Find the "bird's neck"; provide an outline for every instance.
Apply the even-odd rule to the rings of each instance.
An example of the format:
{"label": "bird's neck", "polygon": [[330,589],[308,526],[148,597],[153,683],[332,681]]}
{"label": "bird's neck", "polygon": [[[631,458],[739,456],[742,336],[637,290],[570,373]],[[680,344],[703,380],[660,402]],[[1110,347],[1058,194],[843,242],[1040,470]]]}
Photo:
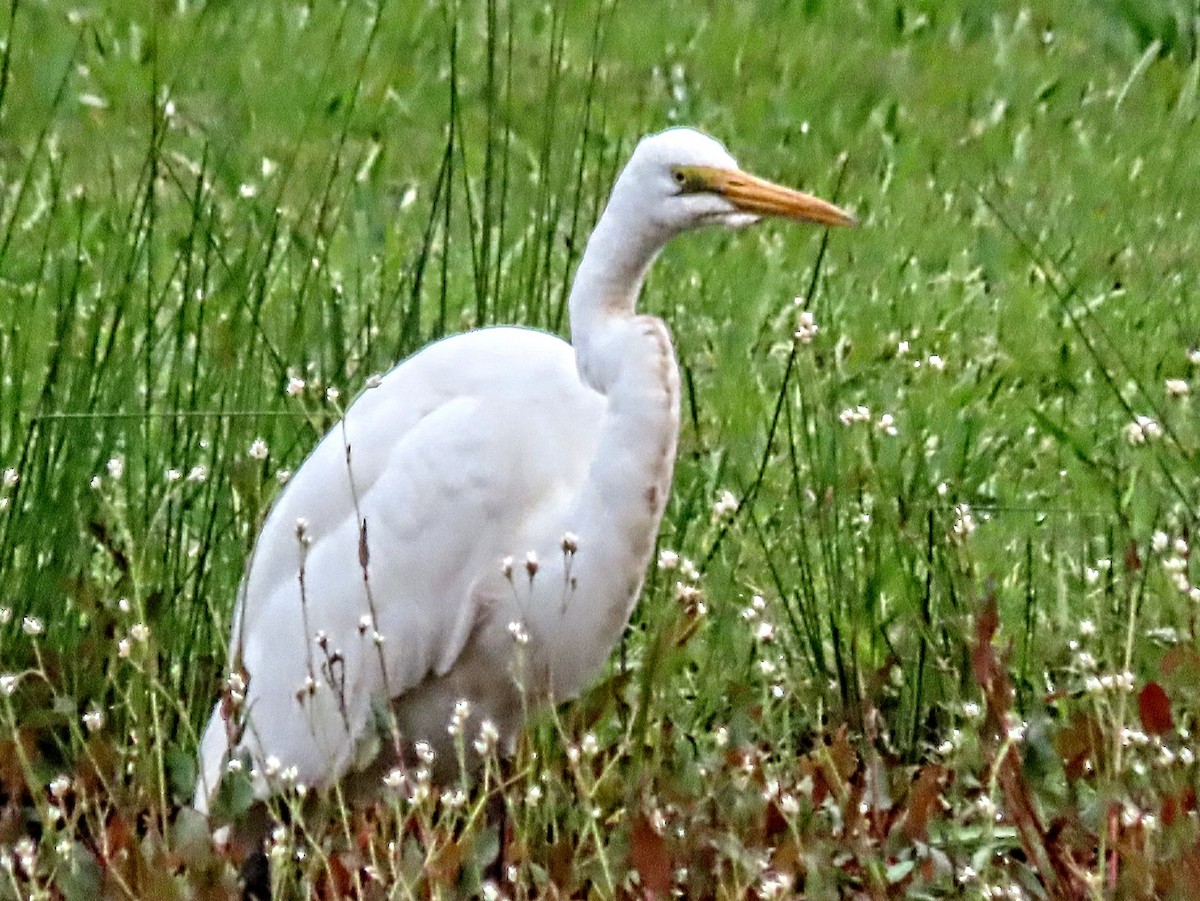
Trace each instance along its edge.
{"label": "bird's neck", "polygon": [[[679,373],[668,328],[659,318],[635,315],[636,298],[648,268],[663,243],[626,229],[610,232],[603,220],[591,237],[571,294],[571,326],[580,374],[585,383],[606,396],[607,406],[587,475],[563,525],[578,536],[579,547],[564,578],[570,588],[562,602],[530,606],[534,629],[537,634],[587,636],[586,642],[558,641],[541,650],[551,688],[560,697],[572,696],[597,673],[624,629],[640,589],[671,487],[679,427]],[[563,586],[564,579],[547,579],[547,586]]]}
{"label": "bird's neck", "polygon": [[619,376],[619,369],[624,358],[629,325],[636,313],[637,302],[648,270],[669,236],[661,234],[641,217],[625,215],[619,198],[615,196],[590,236],[576,273],[569,299],[571,336],[581,380],[599,392],[606,395]]}

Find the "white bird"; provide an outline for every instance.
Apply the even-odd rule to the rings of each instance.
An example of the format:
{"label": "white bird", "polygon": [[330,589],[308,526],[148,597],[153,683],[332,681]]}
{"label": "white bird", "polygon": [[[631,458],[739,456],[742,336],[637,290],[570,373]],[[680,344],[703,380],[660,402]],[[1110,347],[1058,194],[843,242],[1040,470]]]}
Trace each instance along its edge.
{"label": "white bird", "polygon": [[821,199],[745,174],[718,141],[681,127],[642,139],[623,170],[579,264],[569,299],[571,345],[551,334],[515,327],[484,328],[438,341],[409,358],[360,395],[287,484],[260,532],[239,593],[230,644],[231,680],[202,737],[195,807],[206,811],[231,757],[249,758],[259,798],[278,790],[280,775],[311,787],[329,786],[400,742],[428,741],[443,762],[456,759],[447,727],[461,698],[471,702],[467,745],[485,719],[494,724],[504,747],[511,747],[529,707],[574,697],[599,673],[623,631],[638,597],[670,489],[678,435],[679,377],[670,334],[662,320],[635,312],[646,270],[670,238],[708,223],[739,227],[769,215],[829,225],[852,225],[853,217]]}

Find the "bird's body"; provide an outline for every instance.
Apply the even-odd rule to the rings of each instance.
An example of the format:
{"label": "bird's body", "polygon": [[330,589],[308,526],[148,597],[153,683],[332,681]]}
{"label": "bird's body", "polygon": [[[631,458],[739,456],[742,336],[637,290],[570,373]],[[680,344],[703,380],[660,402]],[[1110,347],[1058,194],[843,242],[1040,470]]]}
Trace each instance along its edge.
{"label": "bird's body", "polygon": [[[488,328],[441,340],[403,362],[358,398],[291,480],[273,508],[256,543],[234,616],[230,661],[245,683],[236,710],[219,703],[202,738],[196,805],[204,810],[231,754],[249,754],[259,795],[270,793],[274,774],[317,787],[337,781],[375,753],[381,734],[431,743],[443,759],[453,758],[447,727],[459,698],[472,702],[471,731],[489,719],[505,743],[512,740],[530,706],[574,696],[602,669],[636,602],[669,492],[678,432],[679,375],[668,330],[660,320],[634,312],[645,272],[667,239],[710,220],[738,226],[770,212],[842,225],[849,218],[819,200],[743,176],[719,143],[682,128],[643,141],[616,186],[579,267],[570,300],[573,346],[550,334],[519,328]],[[747,179],[717,191],[684,180],[717,178],[716,172]],[[771,208],[768,201],[812,206]],[[781,197],[763,199],[768,187]]]}

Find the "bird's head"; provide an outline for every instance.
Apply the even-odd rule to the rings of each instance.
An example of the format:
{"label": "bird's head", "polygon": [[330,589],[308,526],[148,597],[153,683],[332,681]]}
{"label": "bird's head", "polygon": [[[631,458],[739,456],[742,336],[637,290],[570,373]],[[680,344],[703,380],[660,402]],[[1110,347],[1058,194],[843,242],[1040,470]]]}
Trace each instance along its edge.
{"label": "bird's head", "polygon": [[810,194],[784,187],[743,172],[721,142],[690,128],[674,128],[641,139],[614,188],[612,202],[636,206],[657,227],[674,234],[711,223],[740,228],[768,215],[831,226],[854,225],[855,219],[843,210]]}

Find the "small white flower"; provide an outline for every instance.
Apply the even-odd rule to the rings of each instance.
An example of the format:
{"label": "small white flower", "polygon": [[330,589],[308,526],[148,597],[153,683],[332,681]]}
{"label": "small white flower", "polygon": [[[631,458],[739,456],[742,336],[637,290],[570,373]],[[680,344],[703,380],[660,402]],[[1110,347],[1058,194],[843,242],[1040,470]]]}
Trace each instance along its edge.
{"label": "small white flower", "polygon": [[[414,749],[420,761],[427,766],[432,765],[436,755],[431,745],[425,741],[417,741],[414,745]],[[418,781],[427,781],[429,777],[428,771],[424,769],[425,776],[425,780],[420,780],[421,771],[418,772]]]}
{"label": "small white flower", "polygon": [[282,767],[282,762],[276,755],[269,755],[264,762],[264,775],[268,778],[274,778],[280,771]]}
{"label": "small white flower", "polygon": [[22,631],[29,636],[36,636],[41,635],[44,631],[44,624],[40,618],[32,616],[24,616],[22,623]]}
{"label": "small white flower", "polygon": [[598,753],[599,749],[598,741],[593,732],[586,733],[581,741],[581,749],[584,755],[588,757],[593,757]]}
{"label": "small white flower", "polygon": [[111,478],[118,480],[122,477],[124,470],[124,459],[119,456],[115,456],[106,463],[106,468]]}
{"label": "small white flower", "polygon": [[93,490],[98,490],[101,486],[102,482],[100,476],[93,476],[89,481],[89,487]]}
{"label": "small white flower", "polygon": [[680,558],[678,553],[673,550],[665,549],[660,552],[657,562],[657,567],[662,570],[674,570],[679,564]]}
{"label": "small white flower", "polygon": [[535,783],[527,790],[525,797],[525,801],[527,805],[533,805],[539,802],[543,796],[543,793],[541,787]]}
{"label": "small white flower", "polygon": [[372,629],[373,623],[372,617],[370,613],[365,613],[360,618],[358,624],[358,630],[360,635],[365,635],[367,631]]}
{"label": "small white flower", "polygon": [[1188,396],[1190,387],[1187,381],[1182,379],[1167,379],[1165,383],[1165,389],[1168,396],[1174,398],[1184,398]]}
{"label": "small white flower", "polygon": [[527,645],[531,637],[523,624],[518,621],[513,621],[508,624],[507,629],[510,636],[518,645]]}
{"label": "small white flower", "polygon": [[526,553],[524,565],[531,581],[536,574],[539,568],[538,557],[536,551],[531,550]]}
{"label": "small white flower", "polygon": [[1143,415],[1137,415],[1134,420],[1125,426],[1125,436],[1127,441],[1133,445],[1145,444],[1148,440],[1155,439],[1161,436],[1162,432],[1161,426],[1153,418]]}
{"label": "small white flower", "polygon": [[7,488],[17,485],[19,481],[19,472],[14,468],[8,468],[4,470],[2,478],[3,486]]}
{"label": "small white flower", "polygon": [[20,676],[10,673],[0,674],[0,694],[7,697],[12,696],[15,692],[20,680]]}
{"label": "small white flower", "polygon": [[405,775],[401,769],[397,768],[393,768],[383,777],[383,781],[386,787],[394,791],[398,790],[403,787],[406,781]]}
{"label": "small white flower", "polygon": [[275,477],[279,485],[285,485],[290,479],[292,475],[291,471],[287,469],[282,469],[277,472]]}
{"label": "small white flower", "polygon": [[288,380],[285,391],[288,395],[294,397],[300,395],[306,389],[306,383],[304,379],[292,375]]}
{"label": "small white flower", "polygon": [[265,460],[269,455],[269,448],[265,440],[261,438],[256,438],[251,444],[247,452],[249,457],[256,460]]}
{"label": "small white flower", "polygon": [[501,560],[501,571],[505,578],[511,578],[514,564],[514,559],[510,554]]}
{"label": "small white flower", "polygon": [[257,186],[249,183],[241,183],[238,189],[238,193],[241,198],[247,199],[255,197],[258,192]]}
{"label": "small white flower", "polygon": [[887,435],[892,438],[898,434],[898,430],[894,422],[894,417],[889,413],[884,413],[879,419],[876,426]]}
{"label": "small white flower", "polygon": [[804,310],[800,313],[794,335],[795,338],[799,343],[807,345],[812,342],[820,330],[811,311]]}
{"label": "small white flower", "polygon": [[131,645],[128,638],[123,638],[117,643],[118,656],[123,659],[129,659],[131,652]]}
{"label": "small white flower", "polygon": [[861,405],[851,408],[847,408],[839,414],[839,421],[844,425],[849,426],[856,423],[863,422],[869,422],[871,418],[871,412],[868,406]]}
{"label": "small white flower", "polygon": [[736,497],[729,490],[723,490],[712,508],[712,522],[715,523],[737,511],[739,503]]}
{"label": "small white flower", "polygon": [[1086,584],[1090,586],[1097,584],[1100,578],[1100,571],[1093,567],[1085,567],[1083,575]]}
{"label": "small white flower", "polygon": [[203,483],[208,478],[208,469],[203,465],[197,465],[192,467],[187,476],[187,481],[195,483]]}
{"label": "small white flower", "polygon": [[12,608],[5,606],[0,608],[0,625],[7,625],[12,620]]}
{"label": "small white flower", "polygon": [[981,708],[979,704],[972,701],[964,703],[962,708],[964,716],[968,719],[976,719],[981,713]]}
{"label": "small white flower", "polygon": [[773,642],[775,637],[775,627],[769,622],[765,620],[759,622],[754,632],[754,639],[762,643],[768,644]]}
{"label": "small white flower", "polygon": [[927,360],[928,367],[936,371],[942,371],[945,365],[940,355],[935,354],[931,354]]}
{"label": "small white flower", "polygon": [[1160,530],[1155,532],[1152,536],[1151,541],[1152,547],[1155,552],[1162,553],[1169,545],[1170,539],[1166,532]]}
{"label": "small white flower", "polygon": [[485,756],[493,752],[496,748],[500,737],[498,728],[491,719],[484,719],[480,726],[479,734],[473,744],[475,751],[481,756]]}
{"label": "small white flower", "polygon": [[226,767],[227,772],[231,774],[236,774],[242,772],[243,768],[243,762],[240,758],[234,757],[227,762]]}
{"label": "small white flower", "polygon": [[89,733],[93,733],[98,731],[103,728],[105,721],[105,715],[98,707],[92,707],[83,715],[82,720]]}
{"label": "small white flower", "polygon": [[325,395],[327,401],[331,403],[336,403],[340,397],[340,390],[333,386],[329,386],[326,390]]}
{"label": "small white flower", "polygon": [[173,468],[169,468],[165,474],[165,478],[168,483],[173,483],[178,481],[182,478],[182,474],[180,470]]}
{"label": "small white flower", "polygon": [[140,643],[145,643],[148,639],[150,635],[150,629],[146,624],[138,622],[130,628],[130,636],[136,641]]}
{"label": "small white flower", "polygon": [[728,727],[722,726],[717,728],[714,734],[714,739],[715,743],[718,748],[723,748],[728,745],[729,737]]}
{"label": "small white flower", "polygon": [[954,534],[961,538],[968,538],[974,531],[976,526],[970,506],[964,502],[955,506],[955,521],[953,527]]}
{"label": "small white flower", "polygon": [[368,389],[374,389],[379,387],[382,383],[382,376],[379,374],[373,374],[366,379],[365,386]]}
{"label": "small white flower", "polygon": [[578,549],[578,536],[573,532],[567,531],[563,533],[560,544],[564,554],[571,555],[575,554]]}
{"label": "small white flower", "polygon": [[904,356],[910,351],[910,344],[908,340],[900,340],[897,345],[897,356]]}

